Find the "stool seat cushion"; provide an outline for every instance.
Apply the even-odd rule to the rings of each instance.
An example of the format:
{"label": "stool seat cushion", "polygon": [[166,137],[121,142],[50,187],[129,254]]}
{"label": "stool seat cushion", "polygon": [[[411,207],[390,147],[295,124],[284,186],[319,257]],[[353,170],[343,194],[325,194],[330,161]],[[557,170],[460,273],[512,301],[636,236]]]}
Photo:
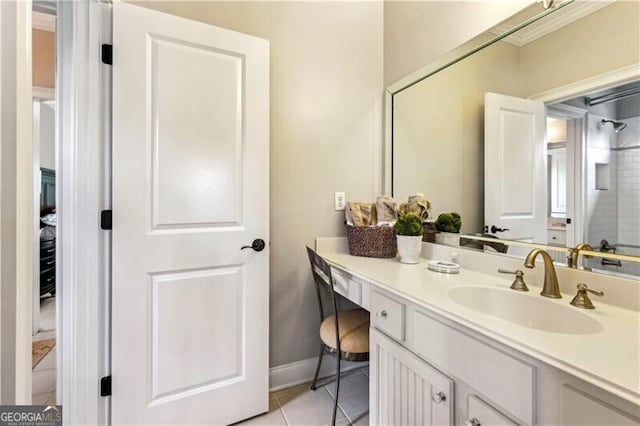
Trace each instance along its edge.
{"label": "stool seat cushion", "polygon": [[[353,309],[345,311],[338,312],[338,318],[341,352],[350,353],[369,353],[369,329],[370,323],[369,312],[363,309]],[[337,349],[336,342],[335,316],[331,315],[324,319],[320,327],[320,335],[321,339],[325,345],[333,349]]]}

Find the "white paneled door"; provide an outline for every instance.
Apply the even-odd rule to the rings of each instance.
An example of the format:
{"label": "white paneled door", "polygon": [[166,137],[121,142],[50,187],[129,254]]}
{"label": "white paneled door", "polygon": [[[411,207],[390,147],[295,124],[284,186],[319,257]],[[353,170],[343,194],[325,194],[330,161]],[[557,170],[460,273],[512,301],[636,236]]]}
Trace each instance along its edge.
{"label": "white paneled door", "polygon": [[268,41],[120,2],[113,3],[113,165],[112,424],[229,424],[268,410],[269,174]]}
{"label": "white paneled door", "polygon": [[485,100],[485,224],[490,232],[504,238],[546,244],[547,198],[547,165],[545,139],[546,125],[545,106],[541,102],[492,93],[485,93]]}

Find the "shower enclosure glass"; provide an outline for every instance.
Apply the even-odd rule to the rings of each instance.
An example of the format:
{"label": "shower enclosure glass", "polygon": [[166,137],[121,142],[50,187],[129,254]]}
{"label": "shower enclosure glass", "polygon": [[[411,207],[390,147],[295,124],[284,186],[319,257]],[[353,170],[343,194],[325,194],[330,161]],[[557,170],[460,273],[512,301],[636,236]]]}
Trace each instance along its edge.
{"label": "shower enclosure glass", "polygon": [[[586,187],[585,211],[586,215],[586,242],[599,251],[640,256],[640,86],[636,85],[636,92],[627,87],[620,90],[613,89],[608,97],[612,100],[594,104],[588,106],[586,129],[585,171]],[[624,274],[640,275],[640,263],[627,262],[604,258],[595,258],[588,261],[588,266]],[[593,99],[586,97],[585,104]]]}

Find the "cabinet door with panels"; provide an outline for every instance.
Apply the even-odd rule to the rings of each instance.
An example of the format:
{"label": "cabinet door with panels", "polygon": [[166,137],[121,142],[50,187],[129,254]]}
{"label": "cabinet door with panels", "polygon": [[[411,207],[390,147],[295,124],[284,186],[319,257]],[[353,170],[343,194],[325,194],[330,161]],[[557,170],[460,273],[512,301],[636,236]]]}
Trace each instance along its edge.
{"label": "cabinet door with panels", "polygon": [[617,407],[569,384],[564,384],[561,389],[560,394],[560,414],[559,419],[562,424],[581,425],[588,425],[592,426],[601,425],[636,425],[640,424],[640,409],[636,409],[634,413],[628,413]]}
{"label": "cabinet door with panels", "polygon": [[469,396],[468,401],[468,411],[467,415],[468,419],[465,423],[465,426],[516,426],[517,424],[505,416],[500,412],[476,396]]}
{"label": "cabinet door with panels", "polygon": [[370,408],[371,424],[380,425],[453,425],[454,421],[453,406],[454,388],[453,381],[422,360],[387,337],[373,327],[370,332]]}

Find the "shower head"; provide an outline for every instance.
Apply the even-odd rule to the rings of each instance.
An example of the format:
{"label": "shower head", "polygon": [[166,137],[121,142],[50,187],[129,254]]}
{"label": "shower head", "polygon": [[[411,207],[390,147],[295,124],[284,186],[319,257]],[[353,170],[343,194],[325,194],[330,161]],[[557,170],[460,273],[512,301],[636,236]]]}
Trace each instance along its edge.
{"label": "shower head", "polygon": [[615,132],[619,132],[626,128],[627,124],[622,122],[618,122],[613,120],[602,119],[601,122],[602,126],[606,123],[612,123]]}

